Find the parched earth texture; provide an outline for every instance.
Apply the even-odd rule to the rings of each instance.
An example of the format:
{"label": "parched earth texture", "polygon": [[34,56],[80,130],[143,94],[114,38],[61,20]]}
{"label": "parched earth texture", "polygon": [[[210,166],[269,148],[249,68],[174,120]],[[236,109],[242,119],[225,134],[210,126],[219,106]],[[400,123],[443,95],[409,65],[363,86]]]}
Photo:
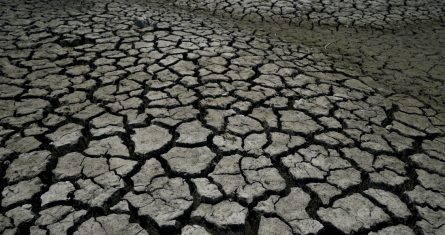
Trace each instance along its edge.
{"label": "parched earth texture", "polygon": [[0,234],[7,234],[257,234],[388,234],[445,234],[445,3],[441,0],[172,0],[165,1],[82,0],[0,0]]}

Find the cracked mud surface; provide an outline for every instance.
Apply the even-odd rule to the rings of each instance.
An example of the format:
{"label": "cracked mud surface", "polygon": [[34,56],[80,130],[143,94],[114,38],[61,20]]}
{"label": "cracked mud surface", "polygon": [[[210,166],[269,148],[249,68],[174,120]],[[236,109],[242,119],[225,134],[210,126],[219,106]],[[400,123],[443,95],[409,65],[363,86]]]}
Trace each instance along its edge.
{"label": "cracked mud surface", "polygon": [[[445,234],[445,163],[444,4],[440,1],[288,1],[172,0],[162,4],[149,1],[0,1],[0,234],[348,234]],[[133,19],[144,16],[148,21],[143,29],[136,26]]]}

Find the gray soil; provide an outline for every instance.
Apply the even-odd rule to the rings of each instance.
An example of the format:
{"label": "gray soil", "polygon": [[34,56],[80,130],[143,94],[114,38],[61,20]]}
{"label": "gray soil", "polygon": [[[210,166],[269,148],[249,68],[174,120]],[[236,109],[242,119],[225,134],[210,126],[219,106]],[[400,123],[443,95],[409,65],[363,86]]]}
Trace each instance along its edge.
{"label": "gray soil", "polygon": [[163,2],[148,0],[57,1],[45,0],[0,1],[0,234],[197,234],[380,234],[445,234],[445,46],[444,3],[439,0],[408,1],[386,0],[299,1],[281,0],[170,0]]}

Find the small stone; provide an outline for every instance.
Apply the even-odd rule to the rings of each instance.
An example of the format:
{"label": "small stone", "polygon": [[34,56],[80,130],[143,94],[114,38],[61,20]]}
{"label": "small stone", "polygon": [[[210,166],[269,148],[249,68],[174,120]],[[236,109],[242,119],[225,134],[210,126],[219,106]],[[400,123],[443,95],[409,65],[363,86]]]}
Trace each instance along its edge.
{"label": "small stone", "polygon": [[148,21],[145,16],[138,16],[140,17],[136,17],[134,20],[135,25],[140,28],[144,28],[147,25]]}

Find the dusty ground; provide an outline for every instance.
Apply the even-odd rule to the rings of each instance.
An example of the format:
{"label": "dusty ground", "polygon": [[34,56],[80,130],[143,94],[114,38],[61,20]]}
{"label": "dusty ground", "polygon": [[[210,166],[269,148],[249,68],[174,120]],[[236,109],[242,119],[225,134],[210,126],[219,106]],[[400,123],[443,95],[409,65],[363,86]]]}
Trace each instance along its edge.
{"label": "dusty ground", "polygon": [[[337,1],[171,0],[161,3],[146,1],[73,1],[0,1],[0,172],[1,182],[0,233],[7,234],[374,234],[445,234],[445,49],[444,3],[438,0],[410,1],[373,1],[353,0]],[[145,16],[148,21],[143,29],[135,27],[134,18]]]}

